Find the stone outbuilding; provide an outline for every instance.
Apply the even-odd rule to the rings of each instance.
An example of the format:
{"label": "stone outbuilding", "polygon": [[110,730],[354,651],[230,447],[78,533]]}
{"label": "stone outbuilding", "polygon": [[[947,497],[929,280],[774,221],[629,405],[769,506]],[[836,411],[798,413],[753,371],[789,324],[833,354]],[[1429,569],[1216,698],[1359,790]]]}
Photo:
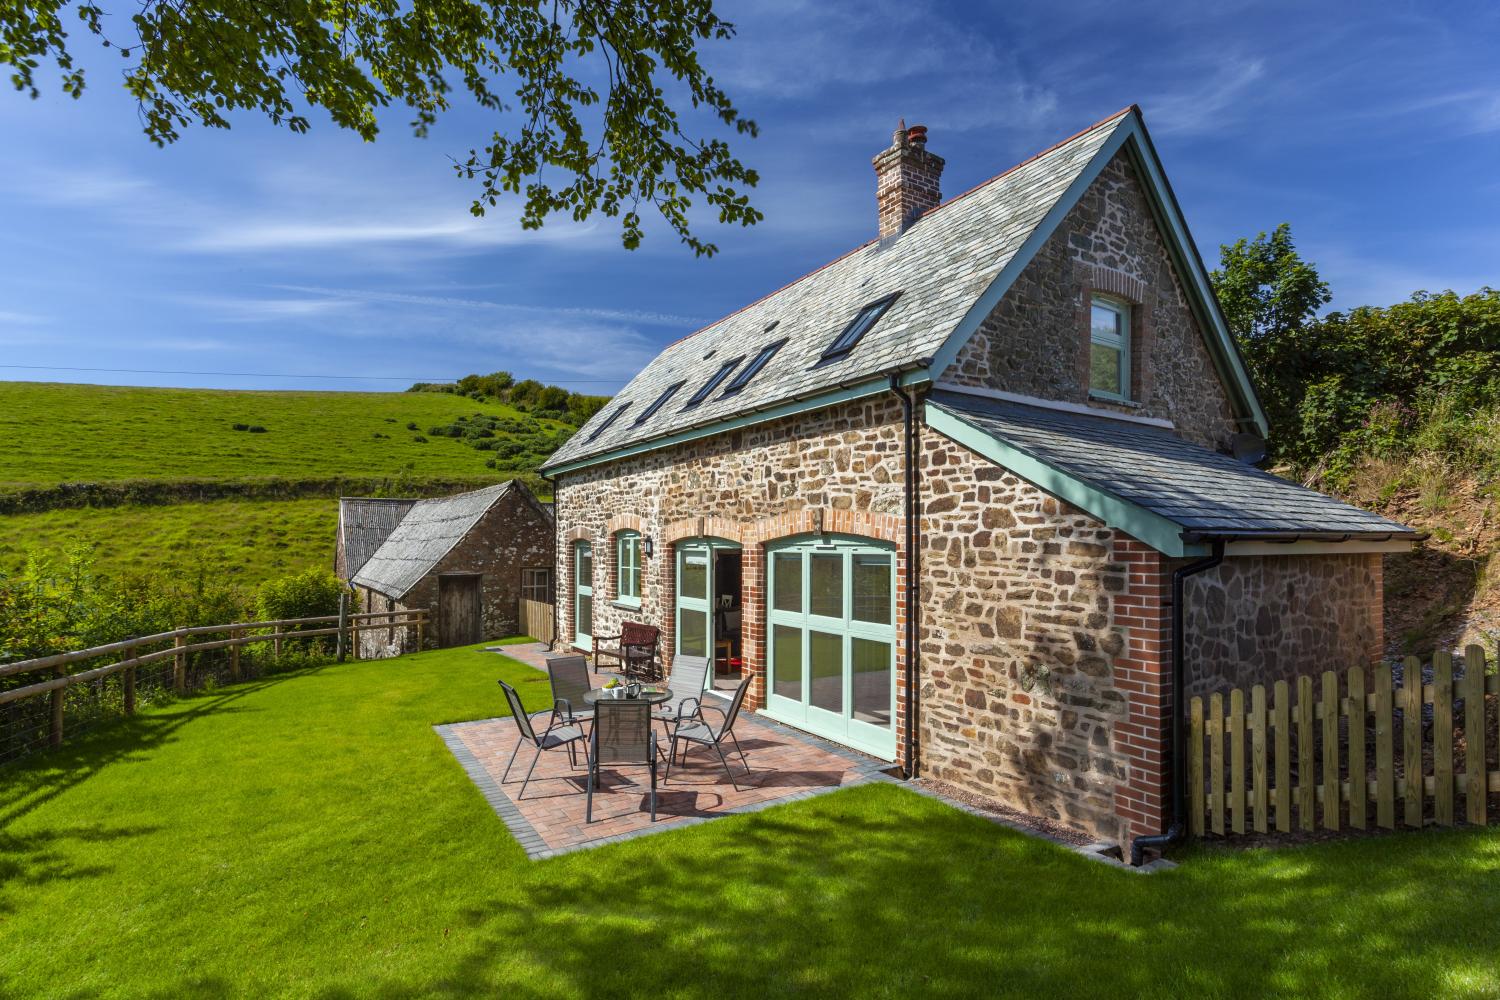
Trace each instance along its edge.
{"label": "stone outbuilding", "polygon": [[1419,539],[1410,529],[1256,469],[1267,423],[1138,109],[1130,107],[946,203],[939,196],[943,159],[928,151],[926,128],[901,128],[876,160],[878,236],[834,261],[668,347],[549,460],[559,534],[558,639],[580,650],[632,620],[660,626],[664,653],[713,656],[720,689],[748,674],[753,709],[874,756],[1115,843],[1160,833],[1171,822],[1172,750],[1181,696],[1376,660],[1382,653],[1382,557]]}
{"label": "stone outbuilding", "polygon": [[340,497],[334,567],[335,576],[347,583],[395,529],[405,515],[417,501],[413,499],[356,497]]}
{"label": "stone outbuilding", "polygon": [[[383,612],[425,609],[430,613],[423,644],[428,648],[462,645],[519,633],[519,606],[523,591],[550,591],[555,527],[551,512],[523,483],[513,480],[476,491],[439,499],[400,502],[408,506],[349,579],[364,611]],[[354,500],[347,513],[350,531],[344,535],[345,513],[341,508],[341,539],[347,565],[374,540],[375,522],[390,521],[396,507],[365,500]],[[386,656],[413,650],[416,639],[410,630],[370,628],[361,633],[360,656]]]}

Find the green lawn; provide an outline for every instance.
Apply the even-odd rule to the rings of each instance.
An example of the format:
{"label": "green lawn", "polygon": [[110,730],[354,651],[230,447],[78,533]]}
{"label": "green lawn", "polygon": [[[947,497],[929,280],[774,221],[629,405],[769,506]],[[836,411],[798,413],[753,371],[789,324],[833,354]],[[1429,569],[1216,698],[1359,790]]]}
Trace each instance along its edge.
{"label": "green lawn", "polygon": [[111,576],[128,571],[187,569],[202,563],[223,579],[253,588],[264,580],[298,572],[314,566],[331,568],[337,521],[337,500],[322,498],[269,501],[226,501],[89,509],[65,509],[0,517],[0,573],[14,572],[25,566],[28,550],[37,549],[59,557],[72,543],[96,543],[96,571]]}
{"label": "green lawn", "polygon": [[[170,389],[0,381],[0,485],[135,479],[198,479],[231,480],[272,476],[300,479],[346,476],[372,477],[397,476],[409,463],[412,476],[485,476],[488,453],[447,437],[415,442],[417,434],[477,411],[520,420],[524,416],[510,407],[439,393],[367,393]],[[235,423],[265,426],[266,434],[232,430]],[[562,427],[554,421],[541,421],[545,427]]]}
{"label": "green lawn", "polygon": [[1398,835],[1273,852],[1198,852],[1180,870],[1148,878],[1109,869],[890,785],[871,786],[538,863],[528,861],[429,726],[500,713],[497,675],[520,681],[531,705],[546,701],[540,673],[473,649],[325,668],[197,695],[0,775],[0,995],[17,997],[178,996],[449,997],[890,995],[1171,996],[1493,996],[1500,992],[1500,836],[1487,830]]}

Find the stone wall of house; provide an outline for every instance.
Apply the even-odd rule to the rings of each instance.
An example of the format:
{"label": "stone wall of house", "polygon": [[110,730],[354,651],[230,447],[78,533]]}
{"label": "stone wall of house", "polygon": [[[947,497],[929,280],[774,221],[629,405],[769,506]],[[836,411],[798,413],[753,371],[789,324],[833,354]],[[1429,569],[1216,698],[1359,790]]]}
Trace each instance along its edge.
{"label": "stone wall of house", "polygon": [[[1226,392],[1220,381],[1133,166],[1123,152],[1116,155],[1039,251],[943,376],[943,380],[1171,420],[1183,437],[1216,449],[1237,429]],[[1089,298],[1095,289],[1133,303],[1132,403],[1123,405],[1088,397]]]}
{"label": "stone wall of house", "polygon": [[[563,547],[558,563],[560,640],[572,644],[577,542],[589,542],[593,553],[593,636],[618,636],[623,621],[639,621],[661,627],[663,651],[673,649],[674,543],[710,535],[742,544],[743,660],[757,679],[749,697],[752,707],[764,703],[763,568],[760,546],[776,538],[815,531],[860,535],[898,543],[902,536],[904,497],[901,405],[890,394],[882,394],[569,473],[557,479],[556,507]],[[641,601],[638,607],[618,603],[614,540],[621,530],[635,530],[653,541],[653,556],[643,556]]]}
{"label": "stone wall of house", "polygon": [[1187,692],[1190,697],[1284,680],[1378,662],[1383,655],[1383,558],[1380,554],[1233,556],[1213,570],[1188,578],[1185,587],[1185,661]]}
{"label": "stone wall of house", "polygon": [[1131,592],[1131,567],[1119,550],[1126,537],[942,436],[925,432],[920,468],[922,485],[920,746],[923,774],[1108,839],[1119,839],[1123,827],[1114,803],[1118,785],[1130,779],[1131,758],[1119,748],[1117,728],[1128,720],[1130,692],[1122,689],[1118,673],[1132,649],[1127,597]]}
{"label": "stone wall of house", "polygon": [[[361,587],[362,602],[372,611],[428,609],[429,613],[422,640],[425,648],[437,648],[441,634],[439,578],[444,573],[482,573],[481,594],[483,637],[499,638],[520,633],[519,606],[522,569],[553,566],[555,528],[552,520],[541,505],[525,491],[517,488],[498,499],[476,524],[433,569],[399,601]],[[361,637],[360,655],[374,657],[395,655],[415,649],[415,637],[409,629],[371,629]]]}

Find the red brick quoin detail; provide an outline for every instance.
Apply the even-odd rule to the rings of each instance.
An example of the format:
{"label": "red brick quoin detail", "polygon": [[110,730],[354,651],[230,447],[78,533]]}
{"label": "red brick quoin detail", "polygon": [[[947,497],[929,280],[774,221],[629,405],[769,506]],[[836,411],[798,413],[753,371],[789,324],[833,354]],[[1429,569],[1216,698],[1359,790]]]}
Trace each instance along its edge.
{"label": "red brick quoin detail", "polygon": [[1116,689],[1125,696],[1128,708],[1125,718],[1113,727],[1113,745],[1123,769],[1114,793],[1114,808],[1127,838],[1163,832],[1170,819],[1171,645],[1170,570],[1162,554],[1143,543],[1122,534],[1115,537],[1113,558],[1127,568],[1126,592],[1117,598],[1115,623],[1125,636],[1125,647],[1114,660],[1113,677]]}

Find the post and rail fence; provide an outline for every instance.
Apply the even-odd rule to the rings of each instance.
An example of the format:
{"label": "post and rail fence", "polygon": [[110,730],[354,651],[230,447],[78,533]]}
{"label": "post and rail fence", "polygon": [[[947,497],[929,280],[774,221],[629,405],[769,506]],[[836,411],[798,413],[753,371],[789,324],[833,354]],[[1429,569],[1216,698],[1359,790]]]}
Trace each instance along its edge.
{"label": "post and rail fence", "polygon": [[[0,664],[0,764],[40,748],[35,735],[45,730],[45,745],[55,747],[62,743],[67,726],[68,691],[85,686],[92,689],[95,703],[118,704],[119,715],[134,715],[139,698],[142,672],[151,674],[157,688],[181,694],[206,682],[210,677],[233,683],[247,678],[249,672],[240,652],[252,644],[271,643],[274,659],[281,659],[284,641],[337,636],[337,646],[359,656],[359,632],[377,629],[394,633],[396,629],[415,629],[418,649],[428,619],[426,609],[374,612],[189,627],[21,661]],[[48,678],[7,688],[7,679],[38,673]],[[78,670],[69,668],[103,659],[111,662]],[[41,721],[40,702],[44,695],[48,703],[45,722]],[[102,697],[105,683],[111,684],[110,698]],[[204,654],[222,653],[217,664]]]}
{"label": "post and rail fence", "polygon": [[1189,832],[1197,837],[1259,834],[1454,825],[1460,818],[1478,826],[1487,823],[1493,808],[1488,796],[1500,791],[1496,707],[1500,678],[1487,672],[1484,650],[1471,644],[1461,658],[1438,652],[1427,667],[1415,657],[1407,657],[1398,669],[1390,663],[1292,679],[1218,695],[1190,699],[1188,719]]}

